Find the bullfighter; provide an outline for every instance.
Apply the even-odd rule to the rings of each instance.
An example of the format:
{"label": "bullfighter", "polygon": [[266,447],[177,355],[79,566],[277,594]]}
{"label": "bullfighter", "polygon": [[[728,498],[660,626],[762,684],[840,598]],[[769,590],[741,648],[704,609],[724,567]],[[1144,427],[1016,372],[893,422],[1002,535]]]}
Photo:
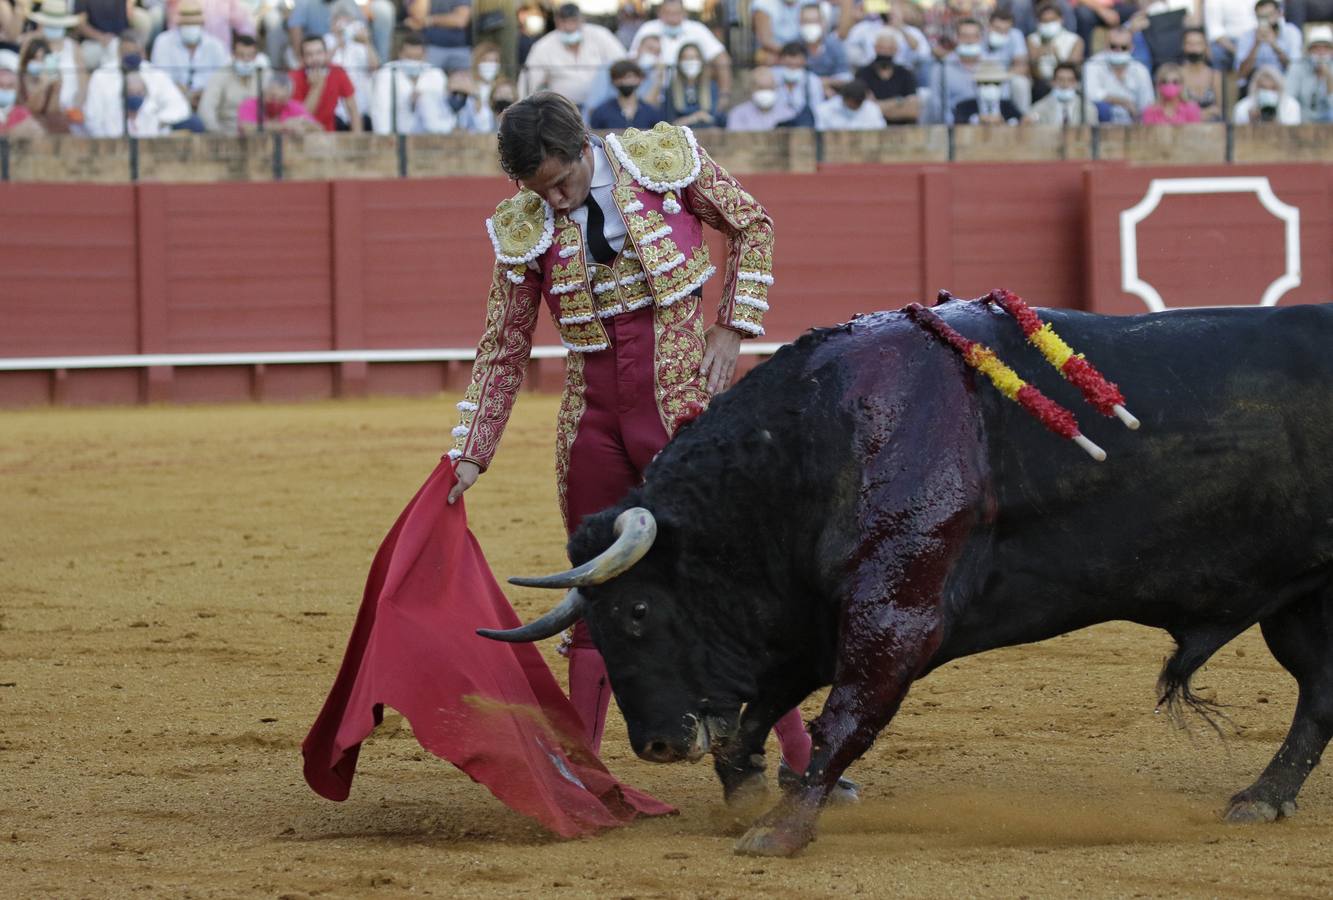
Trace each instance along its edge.
{"label": "bullfighter", "polygon": [[[760,336],[772,280],[773,222],[762,206],[699,146],[689,128],[663,124],[602,139],[589,134],[576,107],[559,94],[541,91],[510,107],[500,121],[498,139],[501,169],[522,188],[485,222],[496,256],[487,307],[486,323],[454,436],[457,483],[448,500],[452,504],[490,465],[520,386],[543,299],[569,352],[556,436],[556,484],[565,526],[571,535],[584,517],[613,504],[642,481],[644,469],[677,430],[731,383],[742,338]],[[581,622],[568,640],[570,698],[584,722],[591,747],[599,751],[610,693],[605,665]],[[704,224],[723,232],[730,247],[717,319],[706,325],[701,287],[716,272],[704,239]],[[785,763],[800,772],[808,762],[811,742],[796,709],[776,725]],[[854,798],[854,785],[844,784],[846,799]]]}

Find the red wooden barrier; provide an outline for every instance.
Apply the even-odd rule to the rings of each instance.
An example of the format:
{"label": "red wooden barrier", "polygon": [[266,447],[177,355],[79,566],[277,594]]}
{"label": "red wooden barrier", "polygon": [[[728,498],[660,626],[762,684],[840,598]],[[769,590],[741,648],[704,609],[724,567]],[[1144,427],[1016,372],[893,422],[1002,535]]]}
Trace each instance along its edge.
{"label": "red wooden barrier", "polygon": [[[493,253],[481,222],[513,186],[498,178],[123,186],[1,184],[0,205],[14,226],[0,244],[0,358],[122,354],[472,347],[481,329]],[[1146,311],[1144,299],[1122,289],[1121,213],[1143,200],[1156,178],[1267,178],[1276,204],[1298,210],[1300,285],[1282,295],[1281,303],[1333,300],[1333,166],[1319,165],[1143,168],[1074,162],[1046,164],[982,164],[829,167],[815,174],[756,173],[742,179],[776,218],[777,257],[767,340],[789,341],[807,328],[933,296],[940,287],[968,297],[1005,285],[1036,304],[1121,313]],[[0,405],[318,397],[376,392],[424,392],[462,384],[467,363],[346,363],[0,372]],[[1134,229],[1138,275],[1168,306],[1255,302],[1286,268],[1287,225],[1251,193],[1166,195]],[[533,376],[535,386],[556,387],[558,362]],[[542,319],[535,343],[558,345],[552,324]],[[712,247],[721,268],[724,243],[714,234]],[[706,288],[706,301],[716,302],[720,277]]]}

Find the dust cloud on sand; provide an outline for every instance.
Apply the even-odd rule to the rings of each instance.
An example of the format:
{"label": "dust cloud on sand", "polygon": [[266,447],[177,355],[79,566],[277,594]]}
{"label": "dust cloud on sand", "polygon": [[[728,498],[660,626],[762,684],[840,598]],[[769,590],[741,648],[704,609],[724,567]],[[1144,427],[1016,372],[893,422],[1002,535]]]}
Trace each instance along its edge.
{"label": "dust cloud on sand", "polygon": [[[1231,793],[1247,785],[1273,754],[1290,718],[1295,688],[1252,631],[1222,651],[1196,680],[1223,704],[1237,728],[1222,741],[1200,722],[1183,732],[1153,713],[1153,683],[1170,641],[1162,634],[1122,623],[950,664],[915,687],[894,723],[849,774],[863,785],[864,805],[828,812],[816,843],[797,860],[753,860],[730,854],[741,823],[723,805],[710,765],[653,766],[633,758],[614,708],[605,744],[606,762],[617,775],[680,807],[681,814],[572,842],[554,840],[416,744],[406,724],[393,713],[365,746],[350,800],[336,805],[314,795],[302,781],[299,745],[334,679],[374,549],[444,449],[457,397],[297,405],[4,412],[0,447],[0,897],[404,897],[408,896],[789,897],[877,896],[938,897],[1327,896],[1333,893],[1333,795],[1327,770],[1314,772],[1294,820],[1261,827],[1224,827],[1217,817]],[[565,560],[552,476],[555,397],[523,396],[496,461],[467,499],[472,525],[498,577],[555,570]],[[547,591],[509,589],[519,614],[531,618],[553,600]],[[561,680],[565,669],[548,641],[543,650]]]}

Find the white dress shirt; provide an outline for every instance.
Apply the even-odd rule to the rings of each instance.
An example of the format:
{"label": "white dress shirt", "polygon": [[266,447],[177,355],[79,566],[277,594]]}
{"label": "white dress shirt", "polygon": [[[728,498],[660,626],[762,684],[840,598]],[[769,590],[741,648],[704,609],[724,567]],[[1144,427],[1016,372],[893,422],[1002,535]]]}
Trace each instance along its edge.
{"label": "white dress shirt", "polygon": [[726,49],[715,35],[704,25],[700,22],[688,19],[681,22],[679,33],[674,36],[667,33],[665,25],[659,20],[654,19],[643,24],[635,34],[630,50],[631,54],[636,54],[641,43],[647,37],[654,36],[659,38],[661,45],[661,61],[666,65],[674,65],[681,45],[692,44],[698,46],[706,62],[711,62]]}
{"label": "white dress shirt", "polygon": [[398,134],[442,134],[452,132],[457,119],[447,102],[447,80],[443,71],[437,67],[427,65],[417,78],[410,77],[401,59],[381,67],[374,76],[371,115],[374,132],[378,134],[394,134],[394,102],[396,93]]}
{"label": "white dress shirt", "polygon": [[231,58],[229,50],[217,39],[206,33],[202,34],[199,44],[192,51],[182,42],[178,29],[170,29],[159,34],[153,45],[151,60],[154,66],[165,72],[174,82],[186,90],[202,92],[213,75],[230,64]]}
{"label": "white dress shirt", "polygon": [[[594,170],[591,181],[591,196],[602,212],[604,220],[603,234],[611,248],[618,253],[622,250],[627,234],[627,228],[613,198],[615,178],[606,155],[603,143],[600,139],[594,139],[592,143]],[[569,218],[578,225],[583,235],[585,246],[588,246],[587,226],[588,210],[583,205],[569,213]],[[592,261],[591,249],[588,249],[588,260]]]}
{"label": "white dress shirt", "polygon": [[[84,110],[85,126],[92,137],[119,137],[124,136],[123,97],[123,75],[118,57],[111,57],[90,76]],[[189,103],[176,85],[166,73],[146,62],[141,64],[139,72],[145,83],[148,93],[145,106],[151,105],[154,118],[164,126],[174,125],[190,117],[192,113]]]}
{"label": "white dress shirt", "polygon": [[814,110],[816,131],[874,130],[887,128],[887,123],[880,108],[872,97],[868,97],[857,110],[849,109],[841,96],[836,95],[820,103]]}

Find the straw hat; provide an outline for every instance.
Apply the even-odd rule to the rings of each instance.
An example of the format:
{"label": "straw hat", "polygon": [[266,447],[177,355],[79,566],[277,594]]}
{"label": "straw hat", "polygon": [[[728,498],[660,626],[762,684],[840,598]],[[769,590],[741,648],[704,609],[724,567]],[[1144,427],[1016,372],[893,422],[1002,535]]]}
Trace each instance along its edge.
{"label": "straw hat", "polygon": [[973,80],[978,83],[1001,83],[1008,80],[1011,76],[1007,69],[1000,62],[993,60],[983,60],[973,72]]}
{"label": "straw hat", "polygon": [[29,14],[28,19],[42,26],[72,28],[79,24],[82,16],[72,13],[70,0],[44,0],[40,9]]}
{"label": "straw hat", "polygon": [[1322,44],[1333,45],[1333,26],[1326,24],[1318,24],[1310,27],[1306,36],[1306,47],[1309,48],[1316,44]]}
{"label": "straw hat", "polygon": [[178,8],[176,20],[177,25],[204,25],[204,16],[201,4],[196,0],[182,0]]}

